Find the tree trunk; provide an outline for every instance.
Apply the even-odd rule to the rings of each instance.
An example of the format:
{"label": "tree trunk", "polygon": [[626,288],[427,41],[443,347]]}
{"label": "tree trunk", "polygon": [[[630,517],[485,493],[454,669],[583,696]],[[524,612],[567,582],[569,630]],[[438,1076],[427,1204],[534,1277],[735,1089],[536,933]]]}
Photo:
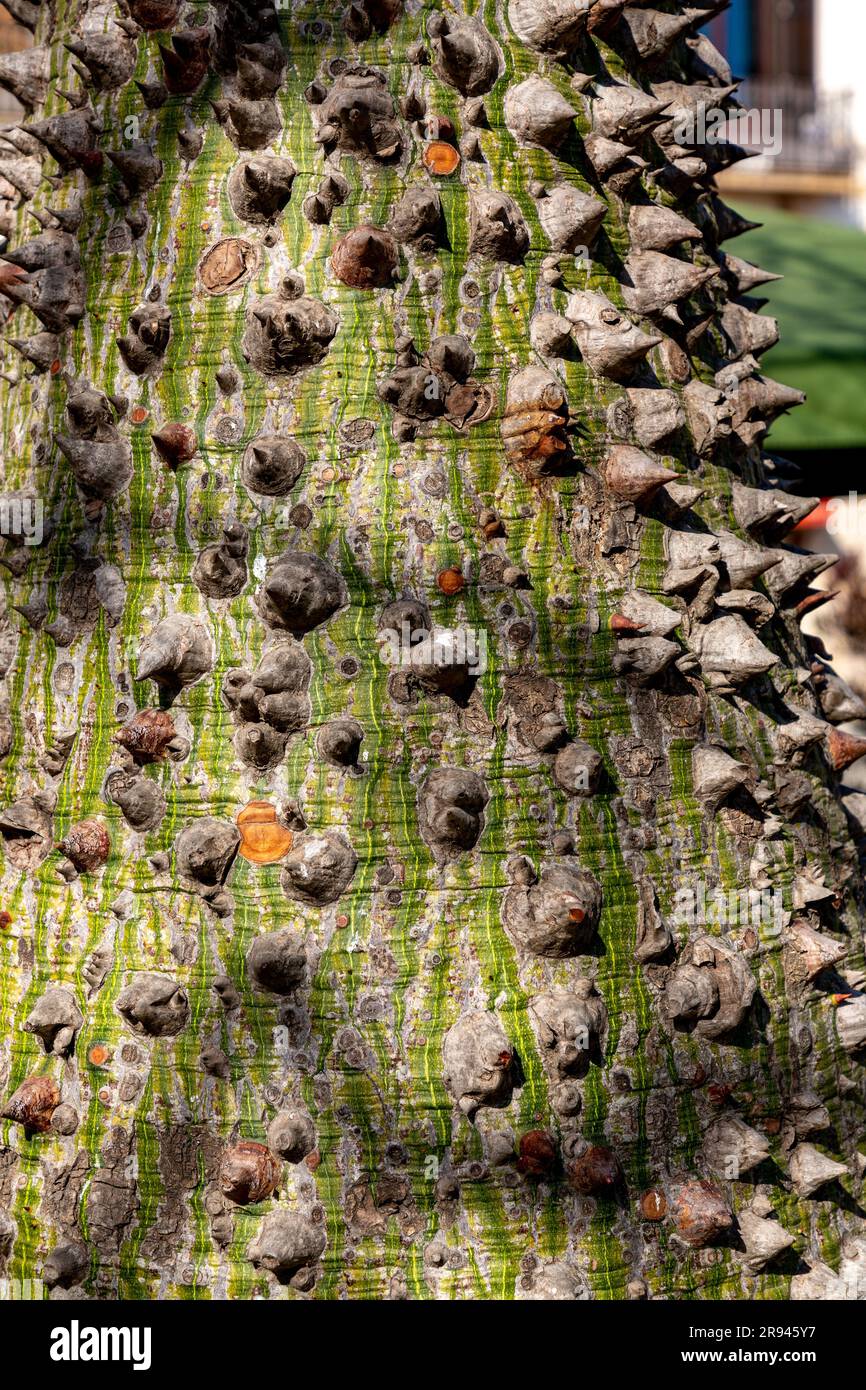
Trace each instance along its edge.
{"label": "tree trunk", "polygon": [[0,922],[0,1260],[10,1288],[128,1298],[863,1298],[862,1185],[863,897],[854,835],[866,828],[863,798],[839,788],[839,774],[865,747],[837,726],[865,711],[798,628],[822,562],[780,543],[811,503],[785,492],[786,464],[762,453],[768,424],[799,395],[761,376],[757,356],[775,337],[746,294],[768,277],[721,248],[745,225],[713,192],[713,173],[736,157],[710,118],[732,104],[727,66],[697,29],[720,5],[623,6],[622,0],[490,0],[472,13],[371,0],[328,14],[266,0],[189,6],[168,0],[33,5],[10,8],[36,28],[34,52],[0,60],[2,79],[32,111],[2,138],[13,231],[0,275],[10,309],[3,389],[6,512],[3,912]]}

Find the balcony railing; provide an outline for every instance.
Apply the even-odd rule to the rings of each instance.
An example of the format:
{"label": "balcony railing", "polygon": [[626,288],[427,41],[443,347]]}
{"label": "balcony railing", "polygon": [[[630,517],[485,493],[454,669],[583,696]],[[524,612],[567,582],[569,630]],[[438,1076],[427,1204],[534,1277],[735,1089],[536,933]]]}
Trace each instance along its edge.
{"label": "balcony railing", "polygon": [[[793,79],[769,79],[751,78],[742,83],[737,95],[746,111],[767,113],[764,130],[779,132],[770,144],[759,136],[757,121],[750,131],[744,119],[730,129],[731,138],[762,157],[762,163],[773,170],[818,173],[849,173],[855,166],[857,154],[851,119],[853,94],[849,92],[828,92],[817,89],[813,84]],[[751,163],[748,170],[757,172],[757,163]]]}

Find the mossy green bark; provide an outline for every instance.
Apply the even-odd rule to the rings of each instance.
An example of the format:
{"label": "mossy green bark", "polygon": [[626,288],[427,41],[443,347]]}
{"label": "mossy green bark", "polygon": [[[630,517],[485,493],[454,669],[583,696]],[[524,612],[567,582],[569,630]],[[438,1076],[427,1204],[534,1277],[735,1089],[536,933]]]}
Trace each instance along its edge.
{"label": "mossy green bark", "polygon": [[[61,371],[3,384],[4,487],[34,487],[57,526],[20,577],[5,577],[6,631],[17,641],[5,680],[14,739],[2,770],[6,804],[36,788],[55,788],[54,838],[91,815],[109,826],[113,850],[104,871],[65,883],[52,852],[30,873],[5,862],[0,939],[0,1076],[7,1095],[28,1075],[50,1073],[81,1117],[76,1134],[25,1137],[18,1126],[0,1124],[0,1198],[18,1227],[4,1273],[13,1281],[35,1278],[55,1243],[86,1240],[91,1261],[87,1292],[121,1299],[299,1297],[250,1265],[245,1252],[271,1202],[235,1211],[230,1245],[215,1241],[207,1200],[226,1139],[259,1139],[284,1101],[304,1101],[317,1126],[316,1160],[286,1169],[277,1204],[310,1212],[328,1235],[313,1298],[512,1298],[535,1268],[566,1259],[595,1299],[621,1299],[636,1278],[660,1298],[787,1298],[797,1259],[751,1275],[733,1243],[691,1252],[640,1213],[639,1196],[700,1171],[701,1134],[714,1113],[706,1086],[729,1083],[740,1114],[770,1134],[775,1159],[761,1176],[799,1253],[837,1268],[842,1239],[857,1232],[860,1067],[839,1048],[827,995],[788,998],[778,939],[751,944],[738,928],[767,1009],[735,1044],[709,1044],[660,1027],[658,980],[634,959],[639,879],[650,876],[668,915],[678,888],[697,877],[732,890],[746,883],[759,829],[743,818],[708,815],[691,788],[691,747],[708,731],[763,774],[771,761],[772,690],[728,700],[694,687],[703,715],[684,732],[671,722],[672,703],[615,677],[608,619],[627,587],[661,593],[665,525],[654,516],[634,522],[632,551],[605,557],[599,541],[607,504],[595,480],[610,440],[605,410],[622,388],[593,376],[577,355],[561,362],[580,465],[569,476],[530,485],[506,461],[499,430],[509,374],[535,359],[527,330],[535,306],[565,302],[538,274],[548,247],[528,185],[535,179],[590,185],[572,162],[515,145],[501,114],[507,86],[539,68],[537,57],[513,38],[504,8],[490,1],[474,9],[502,45],[506,72],[487,99],[482,155],[439,184],[448,244],[426,263],[410,256],[395,288],[366,294],[340,285],[328,265],[337,238],[362,221],[382,225],[406,186],[424,180],[418,138],[400,167],[341,161],[351,192],[328,226],[312,227],[300,210],[326,167],[303,91],[337,57],[382,68],[398,102],[412,72],[406,53],[435,7],[409,7],[386,35],[351,44],[334,10],[325,38],[308,36],[319,5],[279,11],[288,64],[278,99],[284,130],[272,151],[289,156],[299,172],[272,246],[231,212],[225,182],[239,155],[211,115],[219,77],[150,113],[132,84],[97,100],[105,148],[121,148],[129,116],[163,161],[163,180],[145,197],[147,232],[115,251],[109,233],[125,224],[109,176],[84,188],[80,240],[88,290],[84,322],[65,337]],[[328,556],[348,584],[349,605],[304,641],[313,665],[311,725],[274,772],[257,776],[235,758],[232,719],[219,693],[227,671],[256,663],[268,636],[252,598],[267,565],[289,545]],[[579,1197],[559,1173],[541,1183],[486,1161],[492,1132],[560,1131],[527,1005],[535,993],[592,977],[610,1014],[605,1057],[585,1079],[582,1112],[565,1128],[616,1150],[627,1182],[618,1200]],[[231,819],[252,799],[300,802],[310,828],[343,831],[360,859],[351,887],[332,907],[303,909],[281,891],[278,868],[236,861],[228,885],[234,912],[221,919],[150,857],[170,850],[184,824],[205,814]],[[134,677],[141,637],[173,609],[201,616],[215,641],[214,670],[174,702],[192,737],[189,757],[145,769],[164,790],[168,811],[157,832],[136,836],[104,793],[118,727],[155,692]],[[554,829],[573,827],[579,862],[601,881],[604,904],[598,953],[555,963],[520,955],[501,926],[511,855],[545,863]],[[399,445],[377,387],[404,332],[422,349],[444,332],[466,333],[499,404],[487,421],[460,433],[442,421]],[[486,633],[488,665],[467,707],[421,693],[410,707],[393,701],[375,637],[382,606],[405,593],[423,595],[439,625],[470,624]],[[68,467],[52,444],[73,377],[128,398],[121,429],[133,443],[135,474],[130,490],[90,524]],[[292,267],[341,320],[325,361],[287,382],[264,381],[240,354],[245,308]],[[541,759],[515,759],[501,710],[506,678],[525,671],[555,678],[570,728],[604,755],[606,778],[597,797],[570,803]],[[442,1037],[469,1005],[496,1011],[520,1060],[524,1078],[508,1110],[482,1110],[474,1126],[456,1111],[442,1079]],[[815,754],[813,807],[805,829],[785,827],[793,851],[777,877],[790,907],[793,875],[807,854],[845,898],[829,927],[862,967],[862,903],[844,816]],[[426,770],[445,764],[481,771],[491,794],[477,850],[441,869],[419,834],[416,790]],[[12,607],[44,591],[51,623],[76,538],[125,577],[126,607],[115,628],[101,614],[63,650]],[[779,1133],[791,1091],[811,1083],[831,1112],[834,1152],[851,1160],[841,1195],[802,1203],[789,1191]],[[318,957],[307,991],[289,1008],[251,988],[244,959],[256,935],[289,925],[302,930]],[[533,238],[525,265],[492,265],[469,255],[469,189],[489,183],[517,200]],[[175,1040],[133,1039],[114,1006],[121,988],[141,970],[169,973],[189,993],[191,1020]],[[310,461],[290,499],[255,498],[240,482],[240,458],[264,423],[297,439]],[[232,601],[205,600],[190,578],[194,560],[230,518],[250,528],[249,585]],[[172,338],[159,376],[133,378],[115,346],[132,309],[157,288],[172,314]],[[69,1060],[48,1057],[22,1023],[47,985],[71,988],[86,1018]],[[240,292],[208,298],[196,278],[201,254],[229,234],[262,244],[262,269]],[[562,289],[598,288],[621,304],[617,267],[628,251],[627,206],[613,196],[591,270],[567,264]],[[365,728],[362,776],[341,772],[317,758],[316,731],[334,715],[353,715]],[[88,6],[45,3],[37,39],[50,43],[56,84],[74,86],[63,44]],[[797,693],[805,657],[795,625],[778,621],[761,638],[783,659],[774,679],[781,696]],[[172,474],[153,451],[149,433],[167,421],[188,423],[199,441],[197,458]],[[732,523],[729,467],[702,463],[700,516],[712,530]],[[493,549],[526,570],[531,587],[512,591],[480,583],[482,557]],[[423,68],[428,112],[463,121],[457,95]],[[39,758],[60,731],[78,732],[63,774],[51,779]],[[105,984],[93,995],[82,974],[95,949],[112,946]],[[205,134],[199,157],[181,161],[176,134],[188,116]],[[564,66],[548,61],[544,74],[578,107],[580,134],[590,127]],[[157,35],[140,36],[136,77],[159,74]],[[241,1009],[226,1015],[211,986],[224,973],[240,991]],[[204,1072],[202,1044],[216,1042],[230,1060],[225,1079]],[[488,543],[477,524],[482,506],[499,510],[507,537]],[[441,594],[435,575],[457,564],[469,581],[456,599]],[[221,361],[235,365],[243,386],[224,398],[214,379]],[[42,186],[33,206],[68,202],[74,178],[57,190]],[[735,1210],[755,1197],[751,1182],[724,1184]],[[437,1177],[455,1171],[460,1198],[442,1202]],[[617,52],[596,41],[611,73],[626,75]],[[344,427],[360,419],[372,425],[360,447]],[[434,1267],[424,1252],[438,1234],[446,1257]],[[313,520],[299,531],[290,510],[303,501]],[[526,645],[508,640],[516,620],[530,624]],[[67,108],[52,86],[45,113]]]}

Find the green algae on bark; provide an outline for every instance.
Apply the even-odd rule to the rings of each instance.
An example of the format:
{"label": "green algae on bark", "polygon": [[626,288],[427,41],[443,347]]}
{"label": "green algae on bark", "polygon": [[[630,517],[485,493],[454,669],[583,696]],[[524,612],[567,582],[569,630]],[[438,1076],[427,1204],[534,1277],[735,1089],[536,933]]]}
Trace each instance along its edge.
{"label": "green algae on bark", "polygon": [[[159,182],[138,196],[107,165],[65,172],[27,136],[15,154],[55,181],[3,203],[13,249],[31,236],[27,212],[82,207],[76,242],[86,285],[84,317],[64,331],[57,365],[33,375],[5,348],[2,395],[5,489],[30,489],[51,522],[39,547],[6,546],[2,646],[10,736],[3,764],[4,808],[37,796],[52,829],[43,844],[4,831],[0,948],[0,1077],[4,1102],[28,1075],[53,1076],[78,1123],[31,1136],[7,1119],[0,1129],[0,1205],[17,1225],[2,1273],[36,1279],[55,1245],[87,1244],[86,1291],[102,1298],[503,1298],[544,1296],[563,1267],[575,1298],[796,1298],[798,1276],[827,1267],[859,1295],[865,1238],[855,1210],[864,1168],[857,1128],[863,1057],[843,1047],[834,1012],[861,1008],[863,902],[858,859],[831,767],[817,746],[780,758],[776,730],[801,714],[819,715],[808,648],[786,594],[769,621],[708,548],[721,529],[776,547],[783,537],[737,526],[731,480],[775,488],[786,476],[761,447],[772,405],[744,408],[719,383],[759,381],[759,366],[726,337],[719,316],[737,289],[726,276],[724,215],[711,190],[716,151],[677,146],[664,109],[677,101],[728,101],[723,61],[696,32],[711,3],[653,60],[638,59],[617,5],[543,0],[465,6],[363,5],[325,15],[310,4],[192,3],[172,31],[207,25],[211,58],[196,90],[147,105],[135,83],[91,91],[63,43],[125,23],[140,84],[163,81],[162,35],[132,25],[136,7],[74,1],[42,5],[36,39],[51,48],[52,82],[38,118],[71,110],[60,91],[82,91],[99,115],[102,152],[143,141],[163,163]],[[225,873],[180,876],[172,852],[181,832],[213,818],[225,827],[254,799],[278,807],[299,848],[347,843],[357,861],[341,893],[299,891],[283,865],[232,860]],[[66,398],[84,381],[103,394],[134,461],[131,484],[103,506],[80,492],[53,440],[68,431]],[[335,246],[359,226],[386,229],[406,189],[436,192],[443,216],[435,247],[401,246],[395,283],[368,292],[334,274]],[[110,770],[135,771],[113,736],[137,709],[168,706],[189,751],[135,773],[158,784],[167,804],[155,828],[137,833],[107,792]],[[264,730],[249,673],[284,641],[300,641],[312,665],[308,714],[285,729],[285,754],[259,767],[243,761],[238,729]],[[265,1143],[273,1117],[293,1104],[309,1112],[317,1140],[265,1201],[239,1207],[220,1187],[221,1152],[237,1139]],[[440,668],[387,665],[381,627],[388,604],[420,600],[425,636],[467,630],[483,642],[481,667],[453,680]],[[171,613],[203,625],[209,669],[174,690],[137,678],[142,641]],[[539,73],[577,113],[555,149],[520,144],[506,123],[506,93]],[[295,167],[288,199],[270,225],[243,221],[226,187],[241,160],[279,156]],[[531,1007],[542,993],[575,1000],[592,980],[606,1011],[603,1050],[563,1032],[542,1042]],[[241,480],[244,452],[263,433],[294,439],[307,463],[288,496],[254,494]],[[702,1143],[718,1114],[736,1114],[767,1135],[772,1157],[754,1173],[715,1172]],[[247,581],[240,593],[208,598],[191,579],[197,557],[233,521],[248,529]],[[699,887],[782,896],[786,922],[685,920],[682,895]],[[673,208],[701,229],[701,241],[649,261],[632,257],[629,214],[636,204]],[[271,570],[286,550],[325,559],[339,578],[342,600],[315,624],[292,626],[316,586],[280,587]],[[36,1001],[55,984],[70,989],[84,1018],[69,1059],[49,1058],[24,1024]],[[562,187],[604,200],[605,218],[590,246],[551,247],[541,204]],[[304,981],[283,994],[255,987],[246,960],[254,941],[290,929],[305,946]],[[847,947],[845,962],[800,986],[786,970],[787,926],[794,917]],[[684,406],[681,425],[646,444],[628,390],[665,391],[697,410],[686,386],[701,383],[708,443]],[[189,1009],[180,1032],[132,1024],[115,1006],[123,990],[151,976]],[[788,1177],[791,1149],[807,1136],[848,1166],[839,1189],[799,1198]],[[54,843],[85,817],[108,829],[112,854],[99,872],[63,876]],[[692,750],[709,743],[747,766],[748,782],[710,805],[695,794]],[[728,1231],[704,1246],[678,1215],[677,1195],[698,1175],[731,1213]],[[735,950],[758,990],[731,1036],[713,1036],[712,1021],[738,979],[702,942],[706,935]],[[736,1212],[774,1213],[798,1244],[766,1269],[737,1236]],[[171,311],[169,340],[134,373],[116,343],[146,305]],[[593,794],[566,793],[553,773],[555,751],[580,739],[602,756],[603,774]],[[612,1149],[625,1178],[615,1196],[580,1192],[571,1168],[587,1144]],[[596,935],[578,948],[581,905],[547,870],[565,865],[591,872],[604,901]],[[618,444],[680,474],[677,484],[642,493],[637,474],[611,486],[606,460]],[[248,271],[208,294],[199,271],[210,248],[238,237],[256,250]],[[645,318],[625,306],[689,264],[719,274]],[[337,717],[357,719],[365,735],[356,768],[323,760],[318,735]],[[484,811],[464,793],[424,811],[424,780],[448,767],[479,777]],[[675,619],[668,647],[619,610],[637,591],[666,604]],[[647,885],[672,936],[668,950],[638,962],[636,948]],[[539,1178],[518,1167],[519,1139],[539,1129],[555,1138],[557,1166]],[[150,439],[168,423],[193,431],[197,452],[171,468]],[[672,537],[706,537],[694,575],[669,584]],[[303,210],[327,173],[345,179],[346,195],[315,223]],[[102,564],[123,577],[123,612],[112,613],[86,579]],[[767,675],[735,676],[753,630],[779,662]],[[428,137],[458,145],[456,172],[439,179],[422,162]],[[730,668],[700,663],[707,627],[725,616]],[[548,926],[557,948],[533,955],[507,913]],[[544,355],[531,332],[540,315],[558,315],[562,355]],[[508,412],[509,385],[531,366],[538,395]],[[44,751],[64,731],[76,738],[60,772],[46,769]],[[447,1038],[463,1037],[458,1083],[442,1062]],[[529,238],[504,260],[479,251],[513,242],[518,218]],[[37,334],[40,322],[20,306],[8,336]],[[647,1220],[641,1194],[665,1194],[667,1218]],[[384,379],[415,371],[416,389],[385,393]],[[266,341],[275,371],[264,375],[249,333]],[[436,577],[451,568],[465,581],[449,596]],[[551,407],[550,382],[565,396],[567,427]],[[281,130],[258,147],[254,130],[277,119]],[[490,219],[484,189],[511,199]],[[336,319],[335,332],[311,333],[320,311]],[[263,1222],[283,1215],[284,1249]],[[166,1001],[154,995],[147,1018],[164,1022]],[[479,519],[492,507],[502,526],[490,536]],[[222,694],[237,675],[240,716]],[[641,120],[615,103],[646,98]],[[426,362],[447,334],[445,366]]]}

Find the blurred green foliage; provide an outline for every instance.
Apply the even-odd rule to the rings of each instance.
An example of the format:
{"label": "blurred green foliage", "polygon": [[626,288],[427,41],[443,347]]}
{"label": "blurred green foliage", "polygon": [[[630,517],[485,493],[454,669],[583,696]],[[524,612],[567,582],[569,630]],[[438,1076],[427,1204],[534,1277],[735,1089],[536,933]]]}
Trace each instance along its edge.
{"label": "blurred green foliage", "polygon": [[756,293],[769,301],[765,311],[779,317],[782,341],[762,359],[768,375],[807,392],[807,403],[779,420],[769,435],[770,450],[866,447],[866,234],[817,219],[735,201],[736,209],[764,226],[726,245],[731,253],[785,276],[785,280],[762,287]]}

